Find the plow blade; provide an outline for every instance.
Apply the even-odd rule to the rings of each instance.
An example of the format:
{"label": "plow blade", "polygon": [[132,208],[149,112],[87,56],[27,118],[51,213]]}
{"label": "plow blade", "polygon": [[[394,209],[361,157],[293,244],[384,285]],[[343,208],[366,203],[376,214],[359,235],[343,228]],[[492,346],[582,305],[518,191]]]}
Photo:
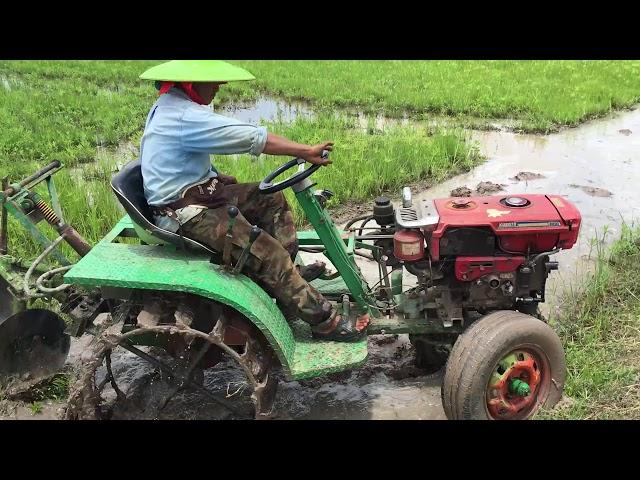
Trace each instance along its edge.
{"label": "plow blade", "polygon": [[[45,309],[32,309],[22,311],[4,318],[0,317],[0,386],[25,382],[30,384],[46,378],[60,371],[64,365],[70,346],[70,337],[64,333],[65,323],[57,314]],[[5,298],[0,298],[1,303]]]}
{"label": "plow blade", "polygon": [[16,313],[22,309],[21,307],[14,297],[10,292],[9,285],[5,279],[0,275],[0,323],[7,318],[12,315]]}

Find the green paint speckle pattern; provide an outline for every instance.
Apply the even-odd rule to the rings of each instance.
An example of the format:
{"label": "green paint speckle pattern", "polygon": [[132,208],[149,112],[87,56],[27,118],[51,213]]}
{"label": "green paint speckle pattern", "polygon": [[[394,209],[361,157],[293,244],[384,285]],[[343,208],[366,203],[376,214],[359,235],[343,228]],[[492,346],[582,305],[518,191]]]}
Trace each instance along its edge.
{"label": "green paint speckle pattern", "polygon": [[309,378],[353,368],[363,363],[367,355],[366,340],[356,343],[318,342],[311,339],[309,326],[301,322],[301,326],[294,326],[295,334],[272,299],[256,284],[243,275],[231,276],[219,266],[210,263],[208,256],[182,252],[160,246],[109,243],[125,228],[131,228],[131,222],[126,216],[113,230],[70,270],[64,276],[65,283],[91,287],[105,286],[193,293],[231,306],[247,317],[262,331],[273,347],[288,377],[295,379]]}
{"label": "green paint speckle pattern", "polygon": [[309,284],[325,295],[330,295],[334,296],[339,295],[346,293],[349,293],[348,287],[342,278],[340,277],[331,280],[326,280],[318,279],[314,280]]}
{"label": "green paint speckle pattern", "polygon": [[292,366],[293,378],[298,380],[311,378],[338,372],[357,367],[361,365],[367,360],[367,339],[352,343],[345,343],[312,340],[310,325],[298,320],[292,327],[295,336],[296,344],[294,362]]}

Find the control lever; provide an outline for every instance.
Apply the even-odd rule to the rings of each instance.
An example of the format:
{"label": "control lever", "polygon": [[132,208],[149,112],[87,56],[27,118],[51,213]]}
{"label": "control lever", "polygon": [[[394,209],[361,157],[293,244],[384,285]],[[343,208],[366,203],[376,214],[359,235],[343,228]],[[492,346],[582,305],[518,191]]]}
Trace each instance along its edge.
{"label": "control lever", "polygon": [[225,237],[225,241],[223,251],[223,262],[225,269],[229,270],[232,269],[231,258],[232,232],[235,222],[237,216],[239,212],[238,208],[234,206],[230,206],[228,209],[228,214],[229,218],[227,230]]}
{"label": "control lever", "polygon": [[402,192],[402,207],[405,208],[411,208],[412,206],[412,196],[411,192],[410,187],[403,187]]}
{"label": "control lever", "polygon": [[238,261],[233,271],[234,275],[240,272],[244,266],[246,262],[251,249],[252,245],[261,233],[263,231],[255,225],[251,229],[249,235],[249,243],[242,252]]}
{"label": "control lever", "polygon": [[327,189],[322,189],[324,190],[316,190],[314,193],[315,198],[316,198],[322,207],[324,208],[327,202],[330,198],[334,196],[333,192]]}

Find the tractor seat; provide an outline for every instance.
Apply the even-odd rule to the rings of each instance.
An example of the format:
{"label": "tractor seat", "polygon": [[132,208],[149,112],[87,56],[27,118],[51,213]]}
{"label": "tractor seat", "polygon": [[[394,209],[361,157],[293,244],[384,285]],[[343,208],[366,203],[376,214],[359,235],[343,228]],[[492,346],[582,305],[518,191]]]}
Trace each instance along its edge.
{"label": "tractor seat", "polygon": [[200,243],[167,230],[160,228],[153,223],[153,215],[144,195],[143,181],[140,159],[127,164],[112,178],[111,186],[115,194],[134,224],[141,228],[150,236],[159,243],[170,243],[181,249],[184,244],[187,250],[202,253],[207,253],[218,257],[219,253]]}

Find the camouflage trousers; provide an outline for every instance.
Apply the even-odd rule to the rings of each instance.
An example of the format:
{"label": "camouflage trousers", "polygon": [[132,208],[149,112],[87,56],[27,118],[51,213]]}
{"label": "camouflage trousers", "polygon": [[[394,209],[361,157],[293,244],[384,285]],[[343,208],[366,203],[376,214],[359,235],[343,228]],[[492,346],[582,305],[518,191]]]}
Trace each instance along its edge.
{"label": "camouflage trousers", "polygon": [[228,204],[219,208],[206,209],[182,226],[183,235],[207,245],[218,252],[223,251],[229,218],[227,210],[230,205],[236,205],[240,211],[234,223],[231,256],[235,262],[249,242],[249,233],[252,225],[256,225],[263,230],[253,244],[243,272],[255,281],[270,295],[276,299],[285,316],[295,315],[313,326],[329,318],[331,311],[331,304],[316,290],[303,279],[294,263],[298,250],[298,241],[291,211],[282,192],[271,194],[261,194],[256,183],[218,185]]}

